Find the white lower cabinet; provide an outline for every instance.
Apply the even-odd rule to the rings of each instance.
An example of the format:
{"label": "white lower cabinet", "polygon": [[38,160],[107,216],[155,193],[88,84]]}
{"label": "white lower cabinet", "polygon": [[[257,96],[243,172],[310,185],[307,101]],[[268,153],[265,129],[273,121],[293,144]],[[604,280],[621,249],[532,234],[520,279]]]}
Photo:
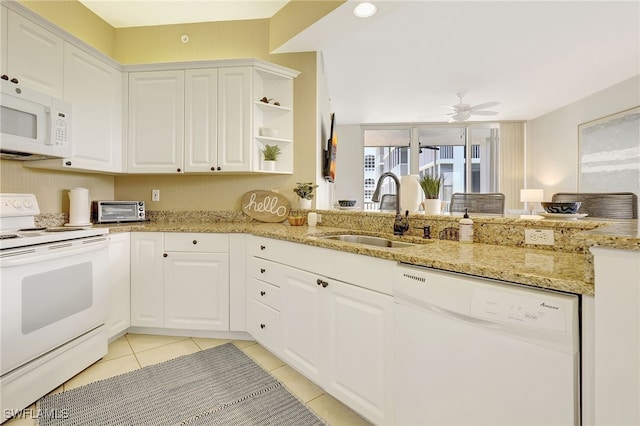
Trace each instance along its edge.
{"label": "white lower cabinet", "polygon": [[132,261],[131,320],[132,326],[193,330],[222,331],[229,331],[229,236],[224,234],[180,233],[154,233],[132,233],[131,257]]}
{"label": "white lower cabinet", "polygon": [[[340,261],[333,264],[331,277],[315,272],[301,269],[283,264],[282,259],[288,258],[290,263],[300,259],[316,259],[317,268],[323,268],[328,255],[334,259],[345,258],[345,254],[310,246],[250,236],[248,247],[249,258],[248,289],[248,328],[253,337],[301,373],[338,399],[375,424],[389,424],[393,422],[392,403],[393,296],[337,279],[341,268]],[[367,257],[370,268],[375,271],[377,267],[390,270],[388,262]],[[383,272],[379,279],[386,278]],[[270,261],[269,256],[278,261]]]}
{"label": "white lower cabinet", "polygon": [[110,339],[127,330],[130,325],[130,235],[127,231],[122,233],[110,234],[109,253],[109,283],[108,296],[109,296],[107,325],[108,335]]}

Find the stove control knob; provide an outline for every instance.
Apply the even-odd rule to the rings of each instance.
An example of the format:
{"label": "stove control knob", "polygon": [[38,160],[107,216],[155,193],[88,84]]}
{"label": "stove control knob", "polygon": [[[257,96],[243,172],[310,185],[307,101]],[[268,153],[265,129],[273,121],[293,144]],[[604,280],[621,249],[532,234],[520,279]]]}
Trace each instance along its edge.
{"label": "stove control knob", "polygon": [[22,207],[22,202],[21,204],[20,200],[14,200],[12,204],[13,207],[17,209],[18,208]]}
{"label": "stove control knob", "polygon": [[24,204],[24,208],[25,206],[28,210],[29,209],[34,206],[33,205],[31,201],[27,199],[28,200],[25,200],[23,204]]}

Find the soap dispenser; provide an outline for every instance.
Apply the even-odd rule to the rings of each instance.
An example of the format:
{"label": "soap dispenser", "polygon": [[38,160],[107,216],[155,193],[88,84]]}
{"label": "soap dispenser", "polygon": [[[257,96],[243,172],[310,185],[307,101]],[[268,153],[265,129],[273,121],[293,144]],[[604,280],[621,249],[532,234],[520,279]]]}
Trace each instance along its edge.
{"label": "soap dispenser", "polygon": [[463,218],[459,223],[459,243],[473,243],[473,220],[469,218],[468,209],[465,208],[465,212]]}

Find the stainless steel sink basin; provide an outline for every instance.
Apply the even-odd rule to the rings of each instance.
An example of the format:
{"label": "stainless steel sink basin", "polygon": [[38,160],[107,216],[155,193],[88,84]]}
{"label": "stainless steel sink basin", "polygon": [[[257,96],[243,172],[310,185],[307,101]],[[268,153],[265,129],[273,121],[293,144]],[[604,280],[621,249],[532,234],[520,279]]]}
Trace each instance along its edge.
{"label": "stainless steel sink basin", "polygon": [[328,239],[373,246],[379,247],[398,248],[408,247],[417,245],[417,244],[392,240],[386,238],[360,235],[343,234],[341,235],[332,235],[317,237],[321,239]]}

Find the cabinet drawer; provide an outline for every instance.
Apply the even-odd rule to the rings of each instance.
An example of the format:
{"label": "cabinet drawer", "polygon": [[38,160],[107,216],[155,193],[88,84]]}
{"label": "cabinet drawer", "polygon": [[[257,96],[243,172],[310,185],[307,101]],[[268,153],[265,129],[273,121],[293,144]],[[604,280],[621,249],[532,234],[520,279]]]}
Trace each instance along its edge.
{"label": "cabinet drawer", "polygon": [[191,233],[169,232],[164,235],[164,251],[194,252],[210,252],[225,253],[229,252],[229,238],[227,234],[203,233]]}
{"label": "cabinet drawer", "polygon": [[262,281],[252,278],[249,283],[248,296],[266,305],[279,311],[281,306],[279,289],[278,287]]}
{"label": "cabinet drawer", "polygon": [[253,299],[249,299],[247,309],[248,331],[258,342],[272,351],[278,356],[281,351],[280,318],[279,312]]}
{"label": "cabinet drawer", "polygon": [[279,286],[277,280],[277,270],[282,267],[281,265],[262,259],[254,257],[250,257],[248,261],[248,274],[249,276],[269,283],[274,285]]}

